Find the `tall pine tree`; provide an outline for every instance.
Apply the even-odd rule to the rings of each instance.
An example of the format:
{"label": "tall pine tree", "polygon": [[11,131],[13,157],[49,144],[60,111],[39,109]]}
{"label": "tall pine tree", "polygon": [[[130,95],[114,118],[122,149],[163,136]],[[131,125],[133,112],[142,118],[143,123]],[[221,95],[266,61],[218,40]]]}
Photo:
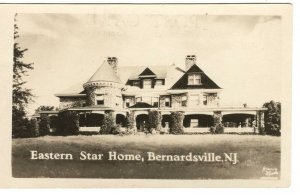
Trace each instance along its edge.
{"label": "tall pine tree", "polygon": [[18,27],[16,23],[16,19],[17,15],[15,15],[14,34],[14,41],[15,39],[14,45],[13,68],[13,89],[12,100],[13,98],[12,105],[12,137],[28,137],[32,136],[30,122],[27,117],[25,109],[27,105],[32,99],[33,96],[31,90],[25,87],[26,81],[23,80],[23,78],[28,75],[26,74],[29,70],[33,69],[33,63],[27,63],[23,62],[24,54],[28,49],[22,49],[17,42],[18,37],[19,39]]}

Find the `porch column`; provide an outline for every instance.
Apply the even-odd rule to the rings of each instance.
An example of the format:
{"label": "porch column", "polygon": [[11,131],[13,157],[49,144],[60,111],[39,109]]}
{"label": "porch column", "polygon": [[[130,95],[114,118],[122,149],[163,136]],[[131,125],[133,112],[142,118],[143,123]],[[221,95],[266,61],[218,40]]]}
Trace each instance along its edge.
{"label": "porch column", "polygon": [[261,135],[264,131],[264,112],[262,111],[258,111],[258,128],[260,134],[261,132]]}
{"label": "porch column", "polygon": [[116,125],[116,115],[117,115],[115,111],[111,111],[112,116],[113,120],[113,125]]}
{"label": "porch column", "polygon": [[214,126],[215,126],[219,124],[222,124],[222,117],[223,119],[222,112],[220,111],[215,111],[213,112]]}
{"label": "porch column", "polygon": [[134,111],[132,111],[133,119],[133,125],[135,129],[137,129],[136,122],[136,117],[137,117]]}

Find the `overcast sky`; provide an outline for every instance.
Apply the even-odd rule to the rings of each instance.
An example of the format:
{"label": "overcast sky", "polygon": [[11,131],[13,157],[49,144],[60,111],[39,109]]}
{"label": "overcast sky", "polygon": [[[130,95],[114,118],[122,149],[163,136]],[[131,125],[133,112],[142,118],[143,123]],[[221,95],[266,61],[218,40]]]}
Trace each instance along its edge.
{"label": "overcast sky", "polygon": [[265,101],[275,100],[280,101],[281,87],[281,29],[281,19],[276,16],[224,16],[196,15],[118,15],[108,14],[104,15],[80,14],[18,14],[18,21],[20,37],[18,41],[24,47],[29,49],[25,56],[25,62],[34,62],[34,70],[29,73],[27,88],[31,88],[36,96],[35,103],[29,106],[30,113],[40,105],[51,105],[58,106],[58,99],[54,95],[78,83],[84,83],[102,63],[107,56],[116,56],[119,60],[119,66],[138,65],[169,65],[174,63],[178,66],[184,68],[185,56],[189,54],[197,55],[197,65],[223,89],[221,96],[221,102],[223,106],[241,106],[244,102],[251,106],[260,107]]}

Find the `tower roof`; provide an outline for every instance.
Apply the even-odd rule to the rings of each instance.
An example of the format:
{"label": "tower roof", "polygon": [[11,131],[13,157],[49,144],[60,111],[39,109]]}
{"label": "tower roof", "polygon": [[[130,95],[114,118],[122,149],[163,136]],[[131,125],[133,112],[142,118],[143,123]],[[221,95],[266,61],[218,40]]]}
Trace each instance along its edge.
{"label": "tower roof", "polygon": [[106,61],[103,62],[103,63],[96,71],[88,81],[88,82],[103,81],[119,83],[121,83],[121,81],[120,79],[109,63]]}

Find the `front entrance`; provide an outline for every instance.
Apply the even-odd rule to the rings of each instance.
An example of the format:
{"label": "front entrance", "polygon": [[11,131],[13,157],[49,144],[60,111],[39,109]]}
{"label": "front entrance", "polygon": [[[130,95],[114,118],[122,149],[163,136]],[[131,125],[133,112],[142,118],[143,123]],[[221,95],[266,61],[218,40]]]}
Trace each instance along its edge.
{"label": "front entrance", "polygon": [[139,132],[143,132],[148,130],[149,128],[149,115],[145,114],[139,114],[141,115],[137,115],[136,119],[136,123],[137,131]]}

